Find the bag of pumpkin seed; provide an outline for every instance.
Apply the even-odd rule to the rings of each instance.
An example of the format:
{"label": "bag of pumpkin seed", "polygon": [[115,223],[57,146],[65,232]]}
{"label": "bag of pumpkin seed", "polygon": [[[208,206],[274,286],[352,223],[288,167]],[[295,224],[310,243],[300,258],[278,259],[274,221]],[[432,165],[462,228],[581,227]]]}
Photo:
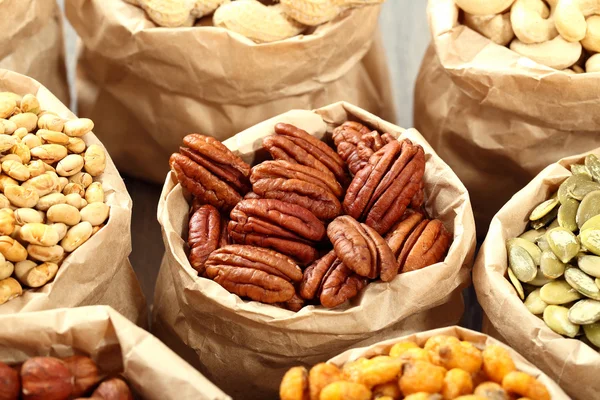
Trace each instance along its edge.
{"label": "bag of pumpkin seed", "polygon": [[69,104],[69,92],[64,59],[65,55],[64,51],[62,14],[55,0],[38,1],[34,0],[0,0],[0,7],[0,68],[11,70],[32,77],[44,85],[65,104]]}
{"label": "bag of pumpkin seed", "polygon": [[[120,171],[128,175],[161,184],[168,171],[168,157],[178,149],[185,133],[197,132],[222,141],[260,122],[292,109],[314,109],[339,101],[347,101],[394,123],[395,118],[389,73],[381,38],[377,30],[380,5],[348,10],[331,21],[309,29],[296,36],[268,43],[257,43],[231,30],[214,26],[210,16],[198,20],[195,26],[174,28],[157,26],[141,8],[124,0],[66,0],[66,15],[83,42],[78,64],[78,105],[80,115],[99,121],[94,129],[110,152]],[[164,2],[165,8],[183,2]]]}
{"label": "bag of pumpkin seed", "polygon": [[479,302],[488,317],[483,331],[508,343],[551,377],[575,399],[595,399],[600,389],[600,381],[596,378],[600,372],[600,230],[600,161],[597,156],[600,148],[592,152],[563,159],[545,169],[507,203],[493,219],[487,236],[475,264],[473,279]]}

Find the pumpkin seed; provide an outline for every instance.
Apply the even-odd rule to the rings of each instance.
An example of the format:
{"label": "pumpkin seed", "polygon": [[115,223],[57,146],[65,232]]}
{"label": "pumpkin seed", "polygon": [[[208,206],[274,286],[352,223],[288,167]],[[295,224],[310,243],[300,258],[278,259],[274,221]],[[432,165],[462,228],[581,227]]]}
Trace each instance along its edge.
{"label": "pumpkin seed", "polygon": [[585,165],[579,164],[572,164],[570,168],[573,175],[579,175],[584,177],[587,179],[591,180],[593,179],[590,171]]}
{"label": "pumpkin seed", "polygon": [[540,294],[541,289],[538,288],[529,294],[525,300],[524,304],[533,315],[539,315],[543,313],[548,304],[541,299]]}
{"label": "pumpkin seed", "polygon": [[524,300],[525,297],[523,287],[521,283],[514,274],[510,268],[507,269],[509,270],[507,270],[510,282],[512,283],[516,290],[518,295],[521,300]]}
{"label": "pumpkin seed", "polygon": [[600,229],[587,229],[580,232],[580,239],[583,246],[590,252],[596,255],[600,255]]}
{"label": "pumpkin seed", "polygon": [[600,301],[592,300],[588,299],[584,299],[577,302],[574,306],[570,308],[568,315],[569,319],[572,323],[582,325],[594,323],[600,321]]}
{"label": "pumpkin seed", "polygon": [[589,219],[581,226],[580,231],[583,231],[589,229],[599,229],[600,231],[600,215],[597,215]]}
{"label": "pumpkin seed", "polygon": [[548,251],[552,251],[551,250],[550,246],[546,238],[546,234],[538,239],[536,243],[542,252]]}
{"label": "pumpkin seed", "polygon": [[[547,230],[550,230],[555,228],[560,227],[558,219],[556,218],[548,225],[547,226]],[[557,209],[558,211],[558,208]]]}
{"label": "pumpkin seed", "polygon": [[537,220],[533,221],[530,221],[530,224],[533,229],[540,229],[545,227],[552,223],[555,219],[557,215],[558,211],[558,207],[555,207],[547,214],[541,218]]}
{"label": "pumpkin seed", "polygon": [[509,249],[509,267],[517,278],[522,282],[528,282],[534,279],[537,273],[537,269],[533,259],[527,250],[520,246],[515,244],[512,244]]}
{"label": "pumpkin seed", "polygon": [[542,253],[541,249],[535,244],[527,240],[520,238],[514,238],[507,241],[507,250],[509,251],[511,246],[516,245],[521,247],[527,251],[533,260],[535,265],[538,266],[540,265]]}
{"label": "pumpkin seed", "polygon": [[540,268],[545,277],[553,279],[559,278],[565,271],[566,265],[560,261],[552,251],[548,251],[543,253],[541,259]]}
{"label": "pumpkin seed", "polygon": [[540,204],[536,207],[534,209],[531,213],[529,218],[532,222],[538,220],[546,215],[556,207],[559,203],[558,198],[552,198],[545,201]]}
{"label": "pumpkin seed", "polygon": [[581,229],[585,223],[590,219],[600,214],[600,191],[596,190],[589,193],[584,197],[579,206],[577,210],[576,217],[577,226]]}
{"label": "pumpkin seed", "polygon": [[593,279],[578,268],[569,268],[564,272],[566,282],[579,292],[584,295],[595,300],[600,300],[600,288],[597,287]]}
{"label": "pumpkin seed", "polygon": [[548,278],[544,275],[540,269],[538,269],[536,275],[536,276],[532,281],[528,282],[527,283],[527,284],[535,287],[539,287],[543,286],[548,283],[553,281],[552,279]]}
{"label": "pumpkin seed", "polygon": [[560,204],[564,204],[569,197],[569,190],[573,187],[579,182],[586,181],[591,181],[580,175],[573,175],[564,181],[562,183],[559,187],[557,194]]}
{"label": "pumpkin seed", "polygon": [[593,154],[590,154],[586,156],[585,161],[585,165],[588,170],[593,178],[595,180],[599,182],[600,182],[600,161],[597,156]]}
{"label": "pumpkin seed", "polygon": [[580,254],[577,260],[578,266],[581,270],[587,274],[595,277],[600,279],[600,257],[592,255]]}
{"label": "pumpkin seed", "polygon": [[552,281],[543,286],[540,291],[540,298],[546,303],[552,305],[563,305],[570,302],[581,299],[582,295],[564,280],[559,280],[555,281]]}
{"label": "pumpkin seed", "polygon": [[559,226],[569,230],[573,232],[579,228],[576,222],[576,218],[580,203],[577,200],[568,198],[565,203],[561,204],[558,211],[557,219]]}
{"label": "pumpkin seed", "polygon": [[548,305],[543,313],[543,318],[546,325],[555,332],[559,334],[573,338],[579,333],[580,326],[572,323],[569,319],[568,316],[569,309],[565,307],[553,305]]}
{"label": "pumpkin seed", "polygon": [[558,258],[564,263],[568,263],[572,258],[576,256],[580,249],[580,245],[575,235],[567,229],[558,227],[560,228],[555,228],[547,232],[546,237],[551,249]]}
{"label": "pumpkin seed", "polygon": [[572,187],[568,189],[568,196],[580,201],[588,194],[594,191],[600,190],[600,184],[593,181],[584,180],[579,182]]}
{"label": "pumpkin seed", "polygon": [[600,347],[600,323],[595,323],[591,324],[585,325],[583,327],[586,338],[593,344],[598,347]]}
{"label": "pumpkin seed", "polygon": [[600,278],[596,278],[595,281],[596,286],[599,288],[600,288]]}
{"label": "pumpkin seed", "polygon": [[518,238],[523,239],[529,241],[535,244],[537,240],[545,235],[546,231],[547,230],[543,228],[539,230],[532,229],[525,232],[518,237]]}

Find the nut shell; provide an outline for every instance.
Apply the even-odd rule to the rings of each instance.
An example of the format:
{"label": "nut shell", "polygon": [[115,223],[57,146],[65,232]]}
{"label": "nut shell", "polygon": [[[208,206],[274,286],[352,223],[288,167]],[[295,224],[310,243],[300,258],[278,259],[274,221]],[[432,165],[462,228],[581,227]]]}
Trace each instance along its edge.
{"label": "nut shell", "polygon": [[73,389],[73,376],[64,362],[58,359],[51,357],[35,357],[28,360],[22,365],[21,370],[22,392],[24,400],[62,400],[67,399],[71,396]]}

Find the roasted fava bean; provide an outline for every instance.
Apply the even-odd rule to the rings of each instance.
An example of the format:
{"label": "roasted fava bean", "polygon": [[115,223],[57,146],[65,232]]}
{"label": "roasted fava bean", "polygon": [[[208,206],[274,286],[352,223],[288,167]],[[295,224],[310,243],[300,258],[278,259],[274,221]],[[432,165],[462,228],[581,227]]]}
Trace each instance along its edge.
{"label": "roasted fava bean", "polygon": [[84,165],[84,158],[76,154],[72,154],[67,156],[59,162],[56,168],[58,174],[66,177],[74,175],[80,172]]}
{"label": "roasted fava bean", "polygon": [[44,213],[34,209],[30,208],[21,208],[14,211],[15,222],[19,225],[23,225],[29,223],[43,223],[45,217]]}
{"label": "roasted fava bean", "polygon": [[5,279],[11,276],[14,270],[14,265],[10,261],[6,261],[6,260],[3,255],[0,254],[0,281]]}
{"label": "roasted fava bean", "polygon": [[25,260],[27,257],[27,252],[25,248],[17,241],[9,236],[0,236],[0,253],[4,256],[6,260],[13,262],[19,262]]}
{"label": "roasted fava bean", "polygon": [[31,153],[32,149],[42,145],[43,144],[41,138],[33,134],[27,134],[26,136],[22,138],[21,143],[25,145],[29,148]]}
{"label": "roasted fava bean", "polygon": [[48,246],[42,246],[30,244],[27,246],[27,250],[29,257],[35,260],[43,262],[49,262],[58,264],[62,260],[64,256],[64,249],[60,245]]}
{"label": "roasted fava bean", "polygon": [[26,166],[30,173],[30,178],[34,178],[39,176],[45,173],[46,171],[45,167],[43,162],[39,160],[36,160],[31,162]]}
{"label": "roasted fava bean", "polygon": [[106,166],[106,155],[104,149],[98,145],[93,144],[89,146],[85,152],[84,158],[85,162],[84,166],[85,170],[89,174],[94,177],[101,175],[104,171]]}
{"label": "roasted fava bean", "polygon": [[25,128],[29,132],[33,131],[37,126],[38,118],[36,114],[32,113],[20,113],[9,118],[9,120],[15,123],[17,127],[17,129],[21,127]]}
{"label": "roasted fava bean", "polygon": [[72,183],[76,183],[81,185],[84,189],[86,189],[92,184],[93,180],[92,176],[90,174],[83,172],[79,172],[67,178],[69,179],[67,180]]}
{"label": "roasted fava bean", "polygon": [[78,194],[81,198],[82,196],[82,199],[85,194],[85,190],[84,190],[83,186],[80,185],[75,183],[68,183],[64,188],[62,192],[63,194],[67,195],[74,194]]}
{"label": "roasted fava bean", "polygon": [[67,148],[61,145],[55,144],[43,144],[43,145],[35,147],[30,150],[32,156],[43,161],[48,164],[52,164],[57,162],[61,160],[67,156]]}
{"label": "roasted fava bean", "polygon": [[61,132],[44,129],[39,129],[36,134],[44,143],[51,144],[57,144],[65,146],[69,143],[69,137]]}
{"label": "roasted fava bean", "polygon": [[65,121],[63,132],[67,135],[71,137],[80,137],[88,133],[93,129],[94,125],[91,119],[85,118],[80,118],[76,119]]}
{"label": "roasted fava bean", "polygon": [[14,205],[18,207],[29,208],[33,208],[37,203],[39,199],[38,191],[31,187],[11,185],[5,188],[4,193],[8,200]]}
{"label": "roasted fava bean", "polygon": [[0,211],[0,235],[11,235],[14,230],[16,225],[16,221],[13,210],[9,208],[2,208]]}
{"label": "roasted fava bean", "polygon": [[26,166],[21,163],[20,158],[19,161],[11,160],[7,160],[2,162],[2,171],[9,176],[14,179],[18,181],[27,181],[30,177],[30,171]]}
{"label": "roasted fava bean", "polygon": [[[55,188],[57,181],[50,171],[30,179],[23,183],[21,187],[33,190],[37,193],[38,197],[36,204],[39,198],[51,193],[52,193]],[[31,208],[32,206],[28,206]]]}
{"label": "roasted fava bean", "polygon": [[40,105],[38,100],[33,94],[27,94],[22,97],[20,104],[20,108],[23,113],[28,113],[39,114],[41,110]]}
{"label": "roasted fava bean", "polygon": [[17,143],[16,145],[11,148],[10,153],[19,157],[20,161],[24,164],[26,164],[30,162],[31,157],[29,148],[24,144],[22,143]]}
{"label": "roasted fava bean", "polygon": [[87,241],[91,236],[93,230],[92,225],[88,222],[82,222],[74,226],[69,229],[65,237],[61,240],[61,245],[66,252],[72,252]]}
{"label": "roasted fava bean", "polygon": [[58,116],[54,114],[50,113],[46,113],[38,117],[38,128],[45,129],[53,131],[62,132],[65,122],[65,120]]}
{"label": "roasted fava bean", "polygon": [[89,203],[104,202],[105,198],[104,191],[100,182],[94,182],[89,185],[85,193],[85,200]]}
{"label": "roasted fava bean", "polygon": [[54,278],[58,270],[58,264],[46,262],[39,265],[32,261],[27,260],[17,263],[15,266],[15,274],[20,282],[24,285],[35,288],[40,287],[44,285]]}
{"label": "roasted fava bean", "polygon": [[41,211],[47,211],[51,207],[58,204],[66,204],[67,200],[66,201],[66,196],[61,193],[54,193],[46,195],[40,198],[35,208]]}
{"label": "roasted fava bean", "polygon": [[404,400],[442,400],[442,396],[439,394],[432,394],[423,392],[419,392],[419,393],[412,394],[404,398]]}
{"label": "roasted fava bean", "polygon": [[84,141],[80,138],[74,137],[70,137],[67,146],[68,151],[75,154],[79,154],[83,153],[86,149],[86,145]]}
{"label": "roasted fava bean", "polygon": [[2,194],[0,194],[0,209],[5,208],[9,208],[10,206],[10,201]]}
{"label": "roasted fava bean", "polygon": [[22,226],[20,232],[20,236],[22,240],[27,242],[33,244],[44,246],[53,246],[57,244],[59,240],[57,232],[51,227],[47,225],[40,223],[29,223]]}
{"label": "roasted fava bean", "polygon": [[53,223],[48,226],[51,226],[57,232],[59,236],[59,240],[61,240],[65,237],[68,230],[68,226],[66,224],[62,223]]}
{"label": "roasted fava bean", "polygon": [[[56,223],[63,223],[69,226],[73,226],[78,224],[81,220],[81,215],[78,209],[72,205],[66,204],[57,204],[50,207],[47,211],[47,218],[49,222]],[[92,217],[101,218],[95,215],[92,215]]]}
{"label": "roasted fava bean", "polygon": [[78,193],[71,193],[67,195],[66,194],[65,200],[66,204],[68,204],[78,209],[81,209],[88,205],[88,202],[82,198],[82,196]]}
{"label": "roasted fava bean", "polygon": [[10,277],[0,281],[0,305],[5,303],[21,295],[22,293],[22,288],[18,281]]}

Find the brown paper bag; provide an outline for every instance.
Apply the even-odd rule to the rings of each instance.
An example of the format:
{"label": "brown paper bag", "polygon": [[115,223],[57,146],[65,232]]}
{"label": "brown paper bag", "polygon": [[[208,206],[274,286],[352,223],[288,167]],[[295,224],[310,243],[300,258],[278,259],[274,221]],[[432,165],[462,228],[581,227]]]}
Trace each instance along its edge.
{"label": "brown paper bag", "polygon": [[330,362],[340,367],[344,364],[348,362],[354,361],[362,357],[370,358],[379,355],[387,354],[392,346],[397,343],[403,341],[413,341],[422,347],[429,338],[438,335],[447,335],[456,337],[462,340],[471,342],[480,349],[482,349],[489,345],[500,345],[504,347],[509,351],[514,362],[518,370],[526,373],[537,378],[540,382],[544,384],[550,393],[552,400],[569,400],[569,398],[559,386],[547,376],[513,349],[484,334],[456,326],[413,334],[385,341],[376,344],[365,348],[361,348],[350,350],[331,359]]}
{"label": "brown paper bag", "polygon": [[65,358],[75,354],[89,356],[95,361],[103,374],[121,374],[133,390],[145,400],[231,400],[227,396],[152,335],[133,324],[110,307],[102,306],[71,308],[0,316],[0,361],[8,364],[19,363],[36,356],[48,356]]}
{"label": "brown paper bag", "polygon": [[[107,225],[64,260],[53,282],[35,290],[25,290],[23,295],[0,306],[0,314],[4,314],[97,304],[109,305],[135,322],[145,322],[145,299],[128,259],[131,249],[131,235],[130,230],[132,203],[123,181],[107,152],[106,170],[99,178],[106,195],[106,202],[111,208]],[[0,91],[11,91],[21,95],[29,93],[36,95],[43,109],[55,112],[64,118],[70,119],[75,117],[49,90],[31,78],[7,70],[0,70]],[[82,137],[88,145],[93,144],[102,145],[92,132]]]}
{"label": "brown paper bag", "polygon": [[535,63],[457,23],[458,14],[453,0],[429,0],[428,13],[433,42],[425,55],[417,81],[415,91],[414,124],[447,163],[452,167],[468,189],[472,200],[479,235],[482,239],[492,217],[513,194],[524,186],[547,165],[562,157],[600,147],[600,117],[597,111],[600,106],[596,88],[600,83],[600,74],[569,75]]}
{"label": "brown paper bag", "polygon": [[[600,354],[586,344],[576,339],[563,338],[545,325],[544,321],[529,312],[511,284],[504,276],[507,268],[506,240],[517,236],[525,231],[530,212],[540,203],[548,198],[570,174],[568,167],[572,164],[584,162],[585,154],[563,159],[545,169],[523,189],[516,194],[493,218],[488,234],[478,256],[473,274],[473,278],[478,299],[492,327],[487,331],[514,348],[550,376],[575,399],[588,399],[597,398],[600,388],[598,377],[600,370]],[[600,155],[600,149],[596,149],[592,152]]]}
{"label": "brown paper bag", "polygon": [[427,161],[424,178],[428,213],[441,219],[455,238],[445,261],[420,271],[403,274],[390,283],[372,283],[349,305],[333,310],[308,305],[297,313],[252,301],[245,301],[227,291],[214,281],[198,277],[187,260],[184,240],[187,230],[189,206],[180,185],[176,184],[172,175],[168,175],[160,198],[158,218],[162,226],[166,252],[158,277],[153,310],[153,332],[221,388],[235,398],[262,399],[275,395],[280,380],[287,369],[296,364],[311,365],[325,360],[349,348],[366,345],[399,335],[458,323],[464,309],[460,290],[468,283],[475,242],[474,223],[468,195],[463,185],[444,162],[440,159],[417,131],[402,129],[348,103],[337,103],[314,111],[291,111],[261,123],[227,140],[223,143],[251,164],[265,137],[271,135],[276,122],[291,123],[320,138],[331,134],[333,128],[350,119],[362,121],[381,131],[411,140],[424,146]]}
{"label": "brown paper bag", "polygon": [[253,125],[291,109],[312,109],[342,100],[350,102],[390,120],[394,120],[394,107],[389,74],[380,35],[377,30],[380,7],[374,6],[348,11],[330,23],[316,28],[314,33],[268,44],[257,44],[242,36],[224,29],[208,26],[189,28],[157,28],[146,16],[143,10],[122,0],[67,0],[67,16],[84,42],[78,65],[79,91],[79,110],[82,115],[99,121],[95,130],[108,148],[120,171],[139,178],[162,183],[168,170],[168,156],[177,150],[184,135],[191,132],[197,132],[224,140]]}
{"label": "brown paper bag", "polygon": [[44,85],[65,104],[69,104],[69,92],[66,74],[63,35],[62,14],[55,0],[0,0],[0,68],[14,71],[32,77]]}

